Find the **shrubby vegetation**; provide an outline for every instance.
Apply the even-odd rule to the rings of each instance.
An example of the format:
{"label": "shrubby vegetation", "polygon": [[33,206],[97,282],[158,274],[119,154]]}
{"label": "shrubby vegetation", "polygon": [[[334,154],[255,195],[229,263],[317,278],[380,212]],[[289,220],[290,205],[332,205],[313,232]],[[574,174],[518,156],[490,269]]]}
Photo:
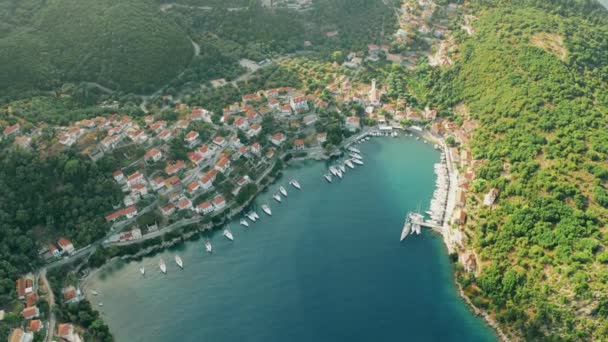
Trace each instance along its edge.
{"label": "shrubby vegetation", "polygon": [[515,6],[506,6],[500,1],[486,1],[473,11],[481,18],[475,22],[477,33],[470,38],[460,34],[461,58],[453,68],[443,72],[431,72],[423,76],[434,91],[428,94],[429,100],[444,108],[463,102],[469,107],[471,118],[481,122],[471,143],[474,158],[483,160],[472,188],[478,200],[493,186],[501,190],[499,205],[491,209],[478,209],[470,215],[468,232],[483,261],[480,276],[462,275],[460,279],[476,305],[490,309],[504,326],[528,340],[599,340],[608,335],[608,321],[605,314],[608,289],[608,271],[604,264],[606,260],[607,179],[608,141],[606,134],[608,114],[608,16],[605,11],[590,12],[589,8],[598,9],[588,1],[521,1]]}

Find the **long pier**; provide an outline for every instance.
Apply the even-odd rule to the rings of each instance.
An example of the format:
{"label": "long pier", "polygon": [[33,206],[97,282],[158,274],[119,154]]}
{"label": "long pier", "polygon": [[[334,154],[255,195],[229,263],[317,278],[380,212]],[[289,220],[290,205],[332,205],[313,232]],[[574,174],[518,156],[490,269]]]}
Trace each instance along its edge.
{"label": "long pier", "polygon": [[429,221],[419,220],[415,219],[411,219],[411,223],[414,224],[420,225],[422,227],[430,228],[439,233],[443,233],[443,227],[440,225],[436,223]]}

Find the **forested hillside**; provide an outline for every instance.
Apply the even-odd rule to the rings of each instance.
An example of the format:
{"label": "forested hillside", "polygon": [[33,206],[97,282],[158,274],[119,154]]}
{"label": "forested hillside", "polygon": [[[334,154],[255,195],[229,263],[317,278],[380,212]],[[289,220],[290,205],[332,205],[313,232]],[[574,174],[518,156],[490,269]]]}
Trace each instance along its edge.
{"label": "forested hillside", "polygon": [[9,14],[2,13],[4,18],[12,18],[0,26],[0,90],[11,93],[38,88],[47,89],[58,86],[67,81],[78,82],[82,81],[95,82],[112,89],[140,93],[153,91],[177,75],[191,61],[193,49],[186,34],[173,23],[161,17],[157,2],[152,0],[130,0],[126,1],[112,0],[28,0],[21,4],[12,0],[0,0],[0,8],[5,8]]}
{"label": "forested hillside", "polygon": [[477,277],[463,275],[460,280],[476,305],[490,309],[508,332],[532,340],[601,340],[608,336],[608,209],[608,36],[608,13],[589,1],[517,1],[513,6],[497,1],[487,1],[471,10],[479,18],[474,25],[478,31],[471,37],[461,36],[461,58],[453,69],[443,73],[441,96],[446,106],[462,102],[469,108],[471,118],[480,122],[472,140],[473,158],[481,161],[472,189],[476,196],[469,201],[480,203],[484,193],[494,186],[501,190],[498,205],[491,208],[473,204],[466,231],[480,257],[481,274]]}
{"label": "forested hillside", "polygon": [[121,202],[121,191],[113,180],[107,176],[113,169],[112,161],[106,160],[95,163],[76,153],[68,153],[43,159],[33,152],[16,149],[9,149],[4,142],[0,147],[0,306],[4,306],[16,297],[12,294],[15,290],[14,280],[21,274],[32,271],[39,262],[38,255],[39,248],[46,243],[53,242],[62,236],[69,238],[78,249],[105,235],[108,226],[104,219],[104,215],[111,211],[113,205]]}

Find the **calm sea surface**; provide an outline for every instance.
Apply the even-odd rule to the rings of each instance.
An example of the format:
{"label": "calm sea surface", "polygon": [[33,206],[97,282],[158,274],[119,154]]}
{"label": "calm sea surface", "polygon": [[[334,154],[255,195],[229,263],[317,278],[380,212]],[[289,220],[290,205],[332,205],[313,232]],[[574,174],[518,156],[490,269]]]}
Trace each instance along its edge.
{"label": "calm sea surface", "polygon": [[[365,158],[365,165],[348,172],[343,180],[329,184],[321,177],[326,169],[325,163],[309,161],[296,164],[285,171],[283,178],[266,193],[260,195],[256,204],[270,203],[274,214],[271,218],[258,210],[261,220],[246,228],[235,222],[231,225],[236,240],[230,243],[218,231],[210,236],[215,250],[212,256],[204,252],[203,240],[189,242],[138,262],[116,263],[104,269],[88,284],[101,294],[93,301],[102,301],[105,305],[100,309],[118,341],[307,341],[496,341],[496,334],[479,318],[474,316],[459,297],[452,279],[452,267],[440,237],[428,231],[398,243],[405,212],[427,206],[434,188],[433,165],[440,157],[432,147],[410,137],[397,138],[379,138],[358,146]],[[289,190],[289,196],[279,205],[270,195],[282,184]],[[168,274],[162,276],[157,266],[160,256],[167,260]],[[300,192],[286,184],[291,177],[298,179],[303,188]],[[172,260],[177,253],[185,262],[185,270],[180,270]],[[146,266],[146,277],[142,278],[138,270],[141,265]]]}

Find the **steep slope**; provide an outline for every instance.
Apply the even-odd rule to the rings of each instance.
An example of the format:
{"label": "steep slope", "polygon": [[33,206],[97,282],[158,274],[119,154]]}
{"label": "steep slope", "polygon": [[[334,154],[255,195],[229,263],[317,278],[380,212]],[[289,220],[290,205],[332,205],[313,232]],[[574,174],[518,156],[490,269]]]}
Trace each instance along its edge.
{"label": "steep slope", "polygon": [[[471,118],[481,122],[471,142],[474,158],[481,161],[468,205],[471,212],[466,229],[478,254],[481,272],[478,276],[461,274],[460,281],[475,304],[493,312],[501,325],[511,334],[529,340],[598,340],[608,335],[608,256],[607,247],[608,197],[607,190],[608,172],[608,57],[608,16],[595,12],[592,17],[583,7],[549,4],[557,9],[552,15],[533,6],[533,1],[522,1],[511,7],[482,7],[477,12],[476,35],[463,41],[461,61],[448,74],[455,94],[470,108]],[[483,194],[493,187],[500,189],[500,198],[495,208],[482,207]]]}

